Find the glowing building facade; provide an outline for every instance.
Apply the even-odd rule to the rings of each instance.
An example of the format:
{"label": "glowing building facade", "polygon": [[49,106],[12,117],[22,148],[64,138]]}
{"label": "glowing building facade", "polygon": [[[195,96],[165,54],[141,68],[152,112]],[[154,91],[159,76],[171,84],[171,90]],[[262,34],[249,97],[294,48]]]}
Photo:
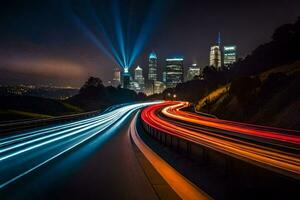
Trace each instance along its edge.
{"label": "glowing building facade", "polygon": [[157,79],[157,56],[155,52],[151,52],[149,56],[149,65],[148,80],[156,81]]}
{"label": "glowing building facade", "polygon": [[216,68],[217,69],[219,69],[221,66],[221,53],[220,46],[218,45],[214,45],[216,46],[212,46],[210,50],[210,66],[212,66]]}
{"label": "glowing building facade", "polygon": [[122,87],[126,89],[130,89],[130,82],[131,76],[129,72],[129,67],[125,67],[122,75]]}
{"label": "glowing building facade", "polygon": [[200,74],[200,68],[201,67],[197,66],[197,64],[193,64],[193,65],[188,67],[186,79],[188,81],[193,80],[195,76],[199,76]]}
{"label": "glowing building facade", "polygon": [[223,51],[224,57],[224,61],[223,61],[224,66],[227,66],[232,64],[236,62],[236,46],[224,46]]}
{"label": "glowing building facade", "polygon": [[178,83],[182,83],[184,81],[184,77],[183,72],[184,74],[183,63],[184,59],[182,58],[169,58],[167,59],[166,60],[166,65],[165,69],[166,75],[166,86],[167,88],[171,88],[176,87],[176,86]]}
{"label": "glowing building facade", "polygon": [[166,87],[164,83],[160,81],[154,81],[154,93],[158,94],[163,92],[166,88]]}
{"label": "glowing building facade", "polygon": [[115,87],[119,86],[121,83],[121,72],[119,68],[115,68],[114,71],[113,80],[112,85]]}
{"label": "glowing building facade", "polygon": [[135,73],[134,76],[135,74],[134,78],[135,82],[137,82],[139,85],[140,91],[143,91],[144,89],[145,81],[143,75],[143,69],[141,67],[137,66],[135,69]]}

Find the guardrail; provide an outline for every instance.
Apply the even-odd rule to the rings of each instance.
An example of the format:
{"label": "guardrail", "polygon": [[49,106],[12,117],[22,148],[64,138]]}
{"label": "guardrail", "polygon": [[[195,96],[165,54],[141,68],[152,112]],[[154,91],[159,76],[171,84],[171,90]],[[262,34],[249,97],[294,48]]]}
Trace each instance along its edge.
{"label": "guardrail", "polygon": [[21,130],[32,128],[39,127],[55,123],[60,122],[65,122],[93,116],[97,115],[102,111],[98,110],[96,111],[87,112],[81,113],[61,116],[44,119],[27,120],[19,121],[21,120],[16,121],[8,122],[0,124],[0,134],[2,134],[11,133],[16,131]]}
{"label": "guardrail", "polygon": [[254,162],[245,161],[245,160],[237,158],[237,157],[222,153],[218,151],[187,139],[179,137],[157,129],[141,119],[141,123],[145,133],[149,135],[153,139],[158,142],[165,147],[184,155],[195,161],[201,163],[199,164],[212,165],[220,170],[224,173],[226,177],[231,179],[233,177],[247,181],[251,184],[257,184],[256,181],[268,183],[280,183],[283,179],[292,181],[299,180],[299,175],[292,174],[264,167]]}

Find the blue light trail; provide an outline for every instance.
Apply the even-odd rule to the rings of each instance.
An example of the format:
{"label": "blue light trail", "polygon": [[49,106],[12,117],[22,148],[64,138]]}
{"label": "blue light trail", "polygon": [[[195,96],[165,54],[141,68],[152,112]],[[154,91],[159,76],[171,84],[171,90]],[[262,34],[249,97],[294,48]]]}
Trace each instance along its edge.
{"label": "blue light trail", "polygon": [[[61,125],[54,126],[24,133],[14,136],[5,137],[0,139],[0,191],[10,184],[41,167],[42,166],[70,151],[90,140],[97,137],[98,139],[102,137],[109,138],[114,131],[110,130],[122,121],[130,116],[131,113],[143,107],[155,103],[139,103],[137,104],[127,105],[95,117]],[[107,134],[109,129],[111,134]]]}

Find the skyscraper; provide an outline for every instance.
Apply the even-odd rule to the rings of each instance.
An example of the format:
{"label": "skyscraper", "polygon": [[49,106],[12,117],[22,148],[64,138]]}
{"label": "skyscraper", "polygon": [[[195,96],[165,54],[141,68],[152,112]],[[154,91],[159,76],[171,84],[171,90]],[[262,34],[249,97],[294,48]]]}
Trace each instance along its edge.
{"label": "skyscraper", "polygon": [[154,81],[154,93],[158,94],[163,92],[166,88],[166,87],[164,83],[160,81]]}
{"label": "skyscraper", "polygon": [[121,72],[119,68],[115,68],[114,71],[113,80],[112,85],[115,87],[119,86],[121,83]]}
{"label": "skyscraper", "polygon": [[217,41],[217,45],[212,46],[210,49],[210,64],[208,65],[215,67],[217,69],[219,69],[220,68],[222,63],[221,58],[222,60],[221,49],[221,35],[219,31]]}
{"label": "skyscraper", "polygon": [[223,52],[224,54],[224,66],[227,66],[233,64],[235,61],[236,63],[236,46],[224,46]]}
{"label": "skyscraper", "polygon": [[165,70],[166,74],[166,87],[169,88],[176,87],[177,84],[183,82],[184,77],[183,74],[183,63],[184,59],[182,58],[169,58],[167,59],[166,60],[166,66]]}
{"label": "skyscraper", "polygon": [[139,85],[141,90],[145,89],[144,88],[145,82],[143,75],[143,69],[141,67],[137,66],[135,70],[135,74],[134,78],[135,82],[137,82]]}
{"label": "skyscraper", "polygon": [[219,69],[221,66],[221,53],[220,46],[216,45],[214,46],[212,46],[210,50],[210,66],[212,66],[216,68],[217,69]]}
{"label": "skyscraper", "polygon": [[126,89],[130,89],[130,73],[126,72],[128,73],[123,72],[122,78],[123,80],[122,79],[123,84],[122,87]]}
{"label": "skyscraper", "polygon": [[151,80],[156,81],[157,79],[157,56],[155,52],[154,51],[150,53],[149,58],[149,65],[148,80]]}
{"label": "skyscraper", "polygon": [[188,67],[187,74],[187,81],[193,80],[195,76],[199,76],[200,74],[200,68],[201,67],[197,66],[197,64],[193,64],[193,65]]}
{"label": "skyscraper", "polygon": [[122,75],[122,87],[126,89],[130,89],[130,82],[131,76],[129,72],[129,68],[127,67],[125,67]]}

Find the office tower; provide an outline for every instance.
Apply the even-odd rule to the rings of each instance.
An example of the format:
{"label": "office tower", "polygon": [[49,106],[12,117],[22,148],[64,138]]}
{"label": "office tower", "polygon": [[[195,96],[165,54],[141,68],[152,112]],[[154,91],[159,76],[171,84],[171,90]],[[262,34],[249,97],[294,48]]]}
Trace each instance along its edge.
{"label": "office tower", "polygon": [[135,82],[137,82],[139,84],[140,90],[141,92],[144,88],[145,82],[143,75],[143,69],[141,67],[137,66],[135,70],[135,74],[134,78]]}
{"label": "office tower", "polygon": [[149,56],[149,67],[148,76],[148,80],[151,80],[156,81],[157,79],[157,56],[155,52],[151,52]]}
{"label": "office tower", "polygon": [[166,87],[164,83],[160,81],[154,81],[154,93],[158,94],[163,92],[166,88]]}
{"label": "office tower", "polygon": [[220,46],[216,45],[214,46],[212,46],[210,50],[210,66],[212,66],[216,68],[217,69],[219,69],[221,66],[221,53]]}
{"label": "office tower", "polygon": [[193,65],[188,67],[187,74],[187,81],[193,80],[195,76],[199,76],[200,74],[200,68],[201,67],[197,66],[197,64],[193,64]]}
{"label": "office tower", "polygon": [[115,68],[114,70],[113,79],[112,85],[115,87],[119,86],[121,83],[121,72],[119,68]]}
{"label": "office tower", "polygon": [[162,79],[165,84],[166,82],[166,71],[163,71],[163,78]]}
{"label": "office tower", "polygon": [[221,47],[221,35],[219,31],[218,35],[217,44],[211,47],[210,50],[210,56],[209,60],[210,66],[212,66],[216,68],[216,69],[220,69],[221,65],[222,65],[222,61],[221,58],[222,60]]}
{"label": "office tower", "polygon": [[131,77],[129,71],[129,67],[125,67],[122,75],[122,87],[126,89],[130,89],[130,79]]}
{"label": "office tower", "polygon": [[236,63],[236,46],[224,46],[223,50],[224,58],[224,66],[227,66],[233,64],[235,61]]}
{"label": "office tower", "polygon": [[183,58],[170,58],[166,59],[166,65],[165,69],[166,75],[166,86],[167,88],[171,88],[176,87],[177,84],[183,82],[184,77],[183,74]]}
{"label": "office tower", "polygon": [[139,92],[141,92],[141,88],[138,82],[134,81],[131,80],[130,83],[130,85],[128,89],[134,90],[134,91],[138,93]]}

